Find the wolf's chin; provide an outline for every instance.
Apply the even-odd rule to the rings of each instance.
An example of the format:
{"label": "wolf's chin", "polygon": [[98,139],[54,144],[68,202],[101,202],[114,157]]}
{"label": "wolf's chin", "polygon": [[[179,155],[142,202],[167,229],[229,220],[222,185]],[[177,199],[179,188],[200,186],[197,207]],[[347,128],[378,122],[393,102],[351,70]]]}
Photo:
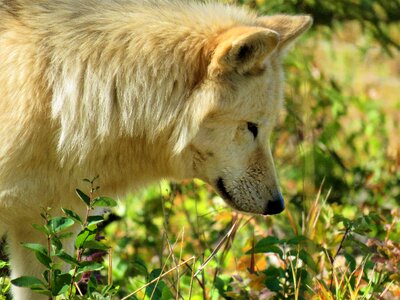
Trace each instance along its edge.
{"label": "wolf's chin", "polygon": [[222,178],[221,177],[217,179],[215,183],[216,189],[219,194],[228,205],[237,211],[238,211],[242,213],[254,216],[255,215],[263,214],[264,213],[258,212],[254,212],[246,210],[245,210],[237,205],[234,201],[234,200],[233,196],[229,193],[226,187]]}
{"label": "wolf's chin", "polygon": [[228,191],[225,186],[223,179],[221,178],[222,177],[218,178],[215,184],[217,191],[219,194],[228,205],[234,209],[241,212],[245,213],[246,212],[235,204],[233,196],[228,192]]}
{"label": "wolf's chin", "polygon": [[223,179],[221,177],[217,179],[216,183],[217,191],[219,192],[223,199],[227,200],[232,206],[233,202],[233,198],[227,190],[224,183]]}

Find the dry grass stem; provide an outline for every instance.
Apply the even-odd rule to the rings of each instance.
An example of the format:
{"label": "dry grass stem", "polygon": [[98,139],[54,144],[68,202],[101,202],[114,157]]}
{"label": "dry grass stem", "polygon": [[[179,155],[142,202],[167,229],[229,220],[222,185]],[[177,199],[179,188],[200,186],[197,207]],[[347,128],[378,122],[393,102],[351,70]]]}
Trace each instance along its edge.
{"label": "dry grass stem", "polygon": [[130,294],[121,299],[121,300],[125,300],[134,295],[143,289],[152,284],[157,282],[164,277],[174,271],[178,268],[184,265],[190,261],[193,260],[195,260],[195,256],[193,256],[188,259],[184,261],[176,266],[167,271],[151,281],[139,288]]}
{"label": "dry grass stem", "polygon": [[219,242],[208,258],[207,258],[199,268],[194,275],[195,276],[197,276],[205,267],[215,256],[219,251],[220,249],[231,236],[232,234],[235,230],[241,219],[236,219],[229,231],[225,235]]}

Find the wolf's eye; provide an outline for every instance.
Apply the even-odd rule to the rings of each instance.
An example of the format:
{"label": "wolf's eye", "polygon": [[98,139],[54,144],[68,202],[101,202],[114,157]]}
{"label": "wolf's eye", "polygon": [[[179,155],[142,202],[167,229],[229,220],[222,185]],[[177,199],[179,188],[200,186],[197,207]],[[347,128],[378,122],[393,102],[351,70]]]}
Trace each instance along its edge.
{"label": "wolf's eye", "polygon": [[249,122],[248,121],[247,126],[248,130],[253,134],[254,138],[256,138],[258,134],[258,128],[257,124]]}

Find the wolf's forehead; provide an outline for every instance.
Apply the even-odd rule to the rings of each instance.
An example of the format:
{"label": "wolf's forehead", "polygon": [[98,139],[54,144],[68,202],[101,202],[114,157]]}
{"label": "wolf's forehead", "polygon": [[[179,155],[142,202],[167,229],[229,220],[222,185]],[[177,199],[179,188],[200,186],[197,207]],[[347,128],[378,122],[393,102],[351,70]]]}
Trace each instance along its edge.
{"label": "wolf's forehead", "polygon": [[238,120],[242,120],[256,123],[260,125],[268,125],[274,123],[280,111],[279,107],[266,105],[263,106],[259,105],[250,106],[246,107],[238,108],[233,114],[234,118]]}
{"label": "wolf's forehead", "polygon": [[276,83],[271,84],[267,81],[266,81],[245,87],[248,90],[243,92],[238,95],[238,101],[239,105],[235,107],[236,113],[239,115],[247,115],[257,119],[261,122],[268,120],[277,115],[281,109],[283,100],[282,97],[282,92],[280,91],[281,85]]}

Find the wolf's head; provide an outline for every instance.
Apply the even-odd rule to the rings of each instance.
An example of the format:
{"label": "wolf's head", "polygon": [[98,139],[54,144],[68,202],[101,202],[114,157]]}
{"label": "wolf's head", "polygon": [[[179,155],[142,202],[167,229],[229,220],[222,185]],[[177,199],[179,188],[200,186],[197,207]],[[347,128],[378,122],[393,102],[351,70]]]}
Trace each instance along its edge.
{"label": "wolf's head", "polygon": [[191,114],[193,124],[197,123],[196,119],[201,119],[195,134],[185,146],[183,152],[190,156],[191,164],[187,166],[193,176],[201,179],[211,184],[225,201],[236,210],[250,213],[268,215],[280,213],[285,207],[283,198],[280,191],[270,148],[269,138],[283,101],[283,74],[281,66],[281,58],[291,43],[311,26],[312,19],[307,16],[291,16],[280,15],[258,18],[255,26],[236,26],[222,32],[206,45],[205,50],[209,58],[206,67],[206,76],[197,87],[191,97],[191,101],[198,104]]}
{"label": "wolf's head", "polygon": [[[195,177],[202,179],[212,185],[229,205],[240,211],[259,214],[277,214],[285,208],[279,189],[269,143],[269,138],[283,101],[283,74],[280,61],[291,43],[310,27],[311,18],[307,16],[288,16],[282,15],[259,17],[243,8],[204,1],[158,1],[156,7],[153,1],[125,1],[117,7],[125,12],[117,14],[106,5],[100,14],[92,13],[92,8],[86,5],[76,7],[78,17],[72,27],[75,31],[66,31],[64,26],[70,15],[59,20],[44,12],[48,26],[41,27],[47,39],[40,38],[50,51],[47,57],[51,63],[47,76],[51,89],[51,113],[59,132],[58,151],[64,168],[94,170],[115,168],[113,161],[118,161],[125,172],[115,176],[115,190],[129,182],[147,182],[165,177],[177,179]],[[83,14],[79,9],[90,10]]]}

